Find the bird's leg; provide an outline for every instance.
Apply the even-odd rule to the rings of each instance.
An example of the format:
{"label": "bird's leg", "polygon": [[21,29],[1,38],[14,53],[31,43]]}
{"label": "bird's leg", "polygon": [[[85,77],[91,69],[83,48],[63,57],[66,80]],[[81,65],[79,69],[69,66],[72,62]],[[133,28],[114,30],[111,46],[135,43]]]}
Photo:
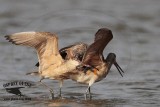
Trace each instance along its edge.
{"label": "bird's leg", "polygon": [[53,89],[52,89],[42,82],[42,79],[40,79],[39,83],[41,84],[48,89],[49,89],[51,96],[52,99],[54,99],[54,93]]}
{"label": "bird's leg", "polygon": [[59,92],[59,96],[57,97],[62,98],[62,93],[61,92],[63,84],[63,80],[58,81],[60,82]]}
{"label": "bird's leg", "polygon": [[84,95],[85,99],[86,101],[87,99],[87,95],[89,88],[90,87],[88,87]]}
{"label": "bird's leg", "polygon": [[91,101],[91,90],[89,85],[84,95],[85,96],[85,100],[87,100],[87,94],[89,94],[89,98]]}
{"label": "bird's leg", "polygon": [[91,94],[91,90],[90,86],[88,90],[89,94],[89,100],[93,99],[92,98]]}

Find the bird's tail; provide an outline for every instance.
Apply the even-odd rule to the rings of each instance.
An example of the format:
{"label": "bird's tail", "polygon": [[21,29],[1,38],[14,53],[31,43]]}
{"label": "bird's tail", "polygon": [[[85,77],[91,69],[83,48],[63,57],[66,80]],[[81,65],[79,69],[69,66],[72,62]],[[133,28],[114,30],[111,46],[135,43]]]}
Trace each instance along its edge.
{"label": "bird's tail", "polygon": [[39,75],[39,72],[35,71],[37,72],[31,72],[25,74],[27,75],[35,75],[35,76]]}

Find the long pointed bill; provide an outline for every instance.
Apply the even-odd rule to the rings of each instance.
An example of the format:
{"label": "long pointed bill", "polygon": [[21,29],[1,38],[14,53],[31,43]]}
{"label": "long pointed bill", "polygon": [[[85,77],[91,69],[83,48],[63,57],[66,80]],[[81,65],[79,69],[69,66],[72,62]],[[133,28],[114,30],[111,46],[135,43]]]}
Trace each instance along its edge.
{"label": "long pointed bill", "polygon": [[123,77],[122,73],[124,73],[124,72],[121,67],[120,67],[116,61],[115,60],[114,64],[117,69],[122,77]]}

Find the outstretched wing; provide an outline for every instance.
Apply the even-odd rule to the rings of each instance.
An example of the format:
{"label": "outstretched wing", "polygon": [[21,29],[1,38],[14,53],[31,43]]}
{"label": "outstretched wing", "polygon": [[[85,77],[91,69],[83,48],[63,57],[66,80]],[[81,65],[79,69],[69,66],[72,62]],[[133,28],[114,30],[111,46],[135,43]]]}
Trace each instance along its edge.
{"label": "outstretched wing", "polygon": [[99,29],[95,35],[95,38],[94,43],[91,44],[88,48],[83,58],[82,63],[82,64],[87,65],[89,65],[95,67],[98,65],[104,60],[103,55],[103,51],[106,46],[113,37],[111,30],[110,30],[106,28],[103,28]]}
{"label": "outstretched wing", "polygon": [[7,40],[8,40],[14,44],[18,45],[22,45],[32,47],[36,49],[38,55],[39,63],[40,61],[40,66],[39,71],[43,71],[42,70],[47,68],[48,67],[53,64],[61,64],[63,60],[60,54],[59,55],[58,46],[58,37],[54,34],[47,32],[19,32],[21,33],[17,33],[5,36]]}

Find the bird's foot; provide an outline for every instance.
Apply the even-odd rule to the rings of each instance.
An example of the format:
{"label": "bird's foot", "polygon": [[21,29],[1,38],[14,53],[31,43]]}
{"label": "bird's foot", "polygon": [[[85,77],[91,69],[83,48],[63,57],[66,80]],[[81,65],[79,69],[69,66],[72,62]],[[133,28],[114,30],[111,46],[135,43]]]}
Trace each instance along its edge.
{"label": "bird's foot", "polygon": [[54,97],[54,92],[51,88],[49,91],[50,91],[51,98],[53,101]]}
{"label": "bird's foot", "polygon": [[92,100],[92,95],[90,94],[85,93],[84,96],[85,100]]}
{"label": "bird's foot", "polygon": [[60,94],[56,97],[59,99],[63,99],[62,95]]}

